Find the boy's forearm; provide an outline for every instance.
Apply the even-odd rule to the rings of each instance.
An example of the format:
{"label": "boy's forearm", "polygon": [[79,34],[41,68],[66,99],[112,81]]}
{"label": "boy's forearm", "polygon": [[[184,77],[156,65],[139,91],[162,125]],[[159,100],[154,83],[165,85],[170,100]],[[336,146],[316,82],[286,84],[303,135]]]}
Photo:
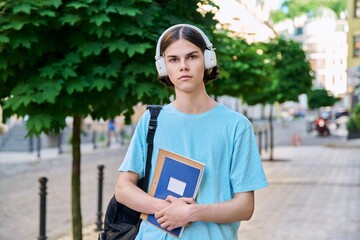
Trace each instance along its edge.
{"label": "boy's forearm", "polygon": [[136,211],[149,214],[153,214],[166,206],[167,206],[167,202],[163,200],[155,198],[144,192],[136,186],[131,190],[127,191],[124,193],[120,192],[122,191],[117,192],[116,197],[118,201],[132,209],[136,210]]}
{"label": "boy's forearm", "polygon": [[153,214],[163,208],[170,204],[164,200],[159,199],[151,196],[142,190],[138,187],[133,182],[123,178],[119,180],[116,186],[115,193],[116,200],[121,203],[136,211],[149,214]]}
{"label": "boy's forearm", "polygon": [[249,220],[252,216],[254,209],[254,192],[248,192],[246,193],[240,193],[236,194],[234,198],[228,201],[219,203],[211,204],[196,204],[192,205],[192,213],[190,217],[191,222],[199,221],[221,223],[229,223],[239,221],[244,221]]}

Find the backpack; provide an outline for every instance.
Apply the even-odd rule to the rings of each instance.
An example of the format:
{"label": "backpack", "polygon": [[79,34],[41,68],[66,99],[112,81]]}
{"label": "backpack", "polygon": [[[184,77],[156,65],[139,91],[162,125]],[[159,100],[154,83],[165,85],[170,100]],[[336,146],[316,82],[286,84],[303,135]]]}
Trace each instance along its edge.
{"label": "backpack", "polygon": [[[114,195],[110,200],[105,214],[104,225],[104,231],[98,234],[98,240],[132,240],[136,238],[141,221],[139,212],[135,211],[120,203],[116,200]],[[146,163],[145,176],[144,178],[138,180],[137,186],[145,191],[147,191],[149,181],[149,177],[151,165],[151,158],[153,150],[153,140],[155,133],[157,125],[157,118],[162,108],[161,106],[157,105],[149,105],[148,108],[150,112],[151,118],[150,118],[147,136],[147,142],[148,146]]]}

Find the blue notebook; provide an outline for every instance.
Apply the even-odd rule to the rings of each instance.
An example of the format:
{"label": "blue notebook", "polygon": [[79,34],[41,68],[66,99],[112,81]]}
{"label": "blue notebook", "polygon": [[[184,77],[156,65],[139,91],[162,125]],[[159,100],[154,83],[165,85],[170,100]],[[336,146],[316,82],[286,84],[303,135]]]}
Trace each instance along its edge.
{"label": "blue notebook", "polygon": [[[195,198],[202,178],[205,167],[206,166],[202,163],[191,159],[160,148],[155,169],[154,176],[149,189],[149,194],[160,199],[164,199],[168,196],[171,195],[175,197],[188,197]],[[185,227],[176,228],[170,231],[161,228],[153,214],[141,214],[143,219],[172,235],[179,238],[182,234],[185,228]]]}

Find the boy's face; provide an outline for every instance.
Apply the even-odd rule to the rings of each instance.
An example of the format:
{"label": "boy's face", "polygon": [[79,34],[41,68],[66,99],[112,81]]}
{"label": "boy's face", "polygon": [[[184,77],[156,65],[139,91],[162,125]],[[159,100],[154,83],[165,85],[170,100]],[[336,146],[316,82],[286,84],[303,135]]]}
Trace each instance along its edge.
{"label": "boy's face", "polygon": [[204,63],[204,58],[203,53],[199,47],[188,41],[184,39],[180,39],[173,43],[165,50],[164,54],[165,62],[168,74],[171,81],[174,84],[175,90],[184,92],[189,93],[204,88],[204,83],[203,81],[205,68]]}

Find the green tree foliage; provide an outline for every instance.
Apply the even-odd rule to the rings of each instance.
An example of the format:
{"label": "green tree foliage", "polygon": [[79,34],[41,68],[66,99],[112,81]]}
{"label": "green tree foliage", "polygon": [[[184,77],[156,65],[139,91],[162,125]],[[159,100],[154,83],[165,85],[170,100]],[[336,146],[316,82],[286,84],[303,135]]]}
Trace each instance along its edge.
{"label": "green tree foliage", "polygon": [[198,1],[189,0],[183,1],[174,1],[130,0],[126,1],[106,0],[21,0],[13,1],[9,0],[0,2],[0,104],[3,108],[4,120],[13,114],[20,116],[28,115],[27,127],[29,135],[44,132],[58,132],[65,127],[65,117],[73,116],[72,151],[73,158],[72,169],[72,207],[73,239],[82,239],[82,225],[80,201],[80,167],[81,161],[80,146],[81,118],[90,115],[95,119],[103,118],[108,119],[123,113],[128,118],[133,112],[132,108],[137,102],[150,103],[160,103],[168,101],[170,92],[159,83],[154,65],[155,46],[158,37],[163,30],[176,23],[192,23],[210,32],[215,24],[212,13],[201,14],[197,11]]}
{"label": "green tree foliage", "polygon": [[261,92],[265,83],[268,79],[267,73],[269,72],[269,64],[266,64],[265,57],[262,53],[262,49],[256,44],[249,45],[244,39],[236,37],[228,37],[228,33],[224,31],[219,31],[216,35],[214,41],[218,61],[221,73],[219,80],[212,82],[209,86],[209,92],[216,96],[229,95],[227,96],[239,97],[246,99],[250,95],[257,94]]}
{"label": "green tree foliage", "polygon": [[308,107],[311,109],[318,109],[322,107],[333,106],[336,102],[340,100],[340,99],[330,95],[325,89],[316,89],[312,90],[307,93],[308,99]]}
{"label": "green tree foliage", "polygon": [[298,101],[298,96],[303,93],[305,93],[312,87],[312,72],[305,53],[301,47],[301,44],[292,40],[287,40],[280,37],[273,40],[271,42],[262,44],[263,49],[271,68],[271,72],[266,73],[269,79],[263,87],[263,91],[256,95],[251,95],[245,99],[250,105],[261,103],[264,104],[283,103],[286,101]]}
{"label": "green tree foliage", "polygon": [[359,104],[355,106],[352,112],[349,120],[346,125],[347,129],[349,132],[350,133],[360,133],[360,104]]}
{"label": "green tree foliage", "polygon": [[[280,37],[273,39],[268,43],[261,44],[266,57],[265,61],[270,63],[271,71],[267,73],[269,79],[263,86],[262,91],[257,94],[250,94],[245,100],[249,105],[262,104],[270,104],[271,107],[275,103],[283,103],[287,101],[298,101],[298,95],[308,92],[312,85],[312,78],[311,69],[305,53],[301,47],[301,44],[292,40],[287,40]],[[269,118],[270,136],[270,160],[273,160],[273,136],[272,109],[271,109]]]}
{"label": "green tree foliage", "polygon": [[292,19],[303,14],[306,14],[315,9],[321,7],[327,7],[333,10],[339,18],[341,12],[346,11],[346,1],[342,0],[318,0],[320,1],[304,0],[300,1],[296,0],[285,0],[282,4],[282,9],[271,12],[271,18],[274,22],[278,22],[288,18]]}

